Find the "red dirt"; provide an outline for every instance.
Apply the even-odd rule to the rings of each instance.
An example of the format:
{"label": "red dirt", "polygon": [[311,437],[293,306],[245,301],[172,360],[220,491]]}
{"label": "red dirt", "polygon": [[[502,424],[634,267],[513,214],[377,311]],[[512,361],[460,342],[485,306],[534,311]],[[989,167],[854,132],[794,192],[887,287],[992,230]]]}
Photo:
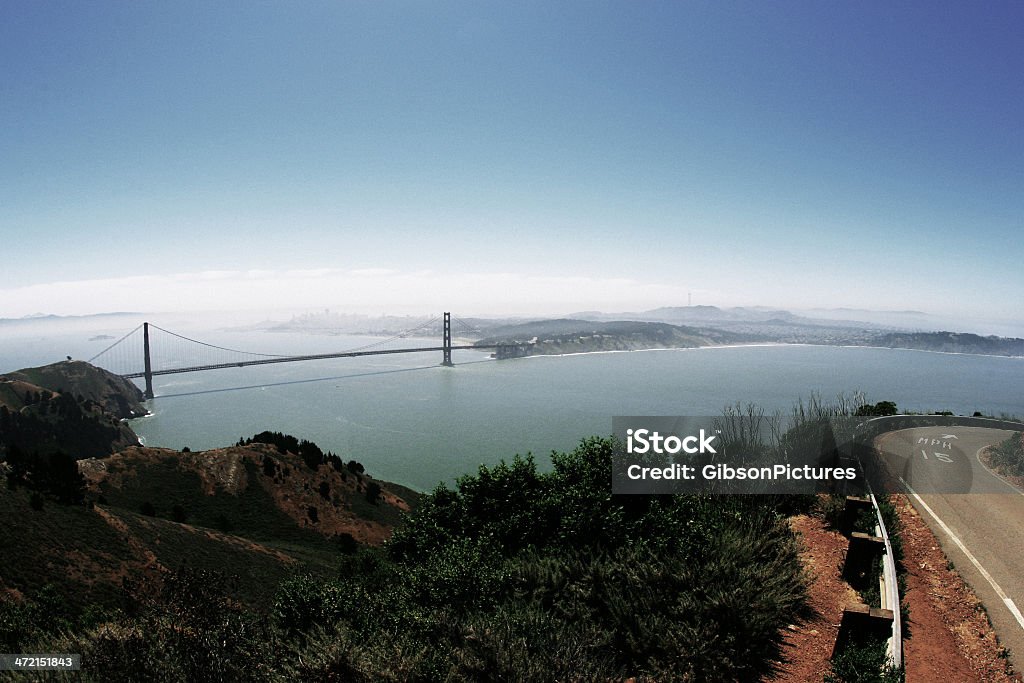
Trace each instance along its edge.
{"label": "red dirt", "polygon": [[904,653],[907,683],[940,681],[1021,682],[1021,675],[1010,673],[1008,662],[978,598],[948,562],[937,540],[905,496],[894,496],[890,499],[896,507],[903,527],[904,563],[907,570],[907,587],[904,599],[909,608],[910,619],[905,626]]}
{"label": "red dirt", "polygon": [[[948,683],[1021,683],[1024,679],[1012,672],[979,600],[955,570],[951,568],[935,537],[904,496],[892,496],[901,521],[906,570],[906,591],[902,597],[911,617],[904,624],[904,659],[907,683],[932,683],[939,680]],[[778,683],[820,683],[830,670],[830,659],[843,609],[848,604],[862,601],[840,576],[848,544],[843,535],[829,529],[820,518],[801,515],[792,518],[789,522],[802,541],[801,559],[811,578],[808,594],[813,615],[806,622],[790,625],[784,635],[784,658],[771,680]]]}
{"label": "red dirt", "polygon": [[847,540],[839,533],[828,528],[822,519],[805,515],[798,515],[790,519],[791,528],[800,536],[802,546],[801,558],[805,568],[812,579],[808,590],[809,606],[814,614],[806,622],[790,625],[784,635],[783,653],[786,661],[779,664],[778,672],[771,680],[780,683],[821,683],[825,674],[830,671],[830,658],[844,607],[848,604],[860,602],[858,595],[840,576],[848,544]]}

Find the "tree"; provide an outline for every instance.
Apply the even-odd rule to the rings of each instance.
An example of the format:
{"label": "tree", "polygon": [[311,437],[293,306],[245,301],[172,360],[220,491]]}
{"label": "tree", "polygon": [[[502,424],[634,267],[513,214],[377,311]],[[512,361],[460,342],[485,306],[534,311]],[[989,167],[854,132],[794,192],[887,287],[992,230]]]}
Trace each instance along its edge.
{"label": "tree", "polygon": [[368,483],[365,494],[367,500],[372,504],[377,504],[381,494],[382,490],[380,486],[377,482],[372,481]]}
{"label": "tree", "polygon": [[871,417],[878,416],[891,416],[897,414],[897,406],[894,402],[888,401],[882,401],[873,405],[866,404],[859,407],[856,412],[856,416],[867,416]]}
{"label": "tree", "polygon": [[79,503],[84,499],[85,481],[79,470],[77,463],[73,458],[62,451],[58,451],[48,458],[47,468],[48,472],[46,477],[49,490],[63,503]]}
{"label": "tree", "polygon": [[265,476],[272,478],[276,475],[277,469],[276,463],[273,459],[268,456],[264,456],[263,463],[263,472]]}

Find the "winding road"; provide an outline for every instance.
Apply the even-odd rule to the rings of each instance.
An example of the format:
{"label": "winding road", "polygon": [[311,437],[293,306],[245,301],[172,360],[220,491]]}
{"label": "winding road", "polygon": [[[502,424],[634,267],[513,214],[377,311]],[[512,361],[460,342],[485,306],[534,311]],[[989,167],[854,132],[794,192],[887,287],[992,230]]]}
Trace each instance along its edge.
{"label": "winding road", "polygon": [[1013,432],[1000,429],[948,425],[933,427],[918,427],[889,432],[877,438],[875,444],[889,473],[899,485],[891,490],[903,490],[939,540],[946,555],[982,601],[1002,645],[1008,648],[1015,669],[1024,668],[1024,556],[1024,493],[990,471],[981,461],[981,453],[986,447],[1005,441]]}

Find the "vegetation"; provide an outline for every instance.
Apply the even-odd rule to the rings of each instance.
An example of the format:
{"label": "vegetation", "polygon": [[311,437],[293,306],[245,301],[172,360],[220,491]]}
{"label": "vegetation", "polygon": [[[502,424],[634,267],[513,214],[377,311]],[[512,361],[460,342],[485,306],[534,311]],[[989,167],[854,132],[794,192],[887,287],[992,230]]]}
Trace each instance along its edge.
{"label": "vegetation", "polygon": [[8,447],[6,464],[6,480],[9,488],[24,487],[34,491],[38,497],[44,493],[52,494],[61,503],[81,503],[84,496],[85,482],[77,467],[76,461],[61,450],[44,456],[34,451],[30,456],[24,453],[16,446],[12,445]]}
{"label": "vegetation", "polygon": [[990,451],[991,464],[1005,474],[1013,476],[1024,476],[1024,432],[1017,432]]}
{"label": "vegetation", "polygon": [[[340,471],[342,467],[342,461],[340,457],[331,452],[324,453],[317,444],[307,440],[300,440],[293,436],[277,432],[264,431],[249,439],[239,440],[239,446],[261,443],[274,445],[281,454],[289,452],[300,456],[308,468],[315,471],[320,465],[327,464],[332,466],[336,471]],[[360,473],[364,471],[362,465],[351,461],[348,468],[354,472],[353,465],[357,465]],[[273,476],[273,472],[268,472],[268,476]],[[265,466],[272,467],[265,462]]]}
{"label": "vegetation", "polygon": [[[131,381],[82,361],[67,361],[34,368],[28,368],[0,376],[0,385],[12,383],[26,383],[32,385],[35,391],[42,389],[61,394],[67,394],[99,406],[106,412],[118,419],[135,417],[146,414],[143,394]],[[0,390],[0,403],[7,402],[3,390]]]}
{"label": "vegetation", "polygon": [[892,416],[898,414],[897,406],[894,402],[888,401],[882,401],[875,404],[864,404],[859,406],[855,413],[858,416]]}
{"label": "vegetation", "polygon": [[[26,521],[23,532],[0,531],[0,549],[7,558],[20,554],[17,571],[0,573],[10,586],[39,585],[30,567],[50,567],[61,557],[67,573],[79,572],[76,585],[90,585],[77,567],[89,544],[90,572],[122,572],[120,546],[135,544],[155,559],[148,571],[128,570],[130,579],[116,596],[88,589],[54,607],[45,586],[0,603],[0,645],[11,651],[82,652],[86,681],[149,680],[155,670],[166,680],[526,681],[651,679],[660,681],[761,680],[782,657],[780,632],[803,616],[806,580],[785,515],[811,509],[815,496],[614,496],[609,475],[616,446],[611,439],[587,438],[573,452],[552,454],[552,470],[541,472],[529,455],[486,468],[426,494],[382,548],[359,545],[350,533],[326,538],[314,531],[345,485],[360,494],[348,499],[353,512],[379,510],[393,487],[367,478],[362,465],[324,452],[310,442],[272,431],[239,442],[252,447],[238,472],[256,485],[197,495],[204,483],[195,471],[179,469],[180,454],[149,449],[126,470],[115,455],[100,488],[106,515],[117,515],[112,525],[82,505],[43,505],[40,511],[22,484],[0,496],[0,513]],[[826,404],[814,399],[796,409],[791,429],[777,438],[779,448],[835,447],[830,417],[887,413],[891,404],[855,401]],[[847,649],[832,663],[835,681],[884,680],[876,642]],[[308,493],[302,504],[305,529],[275,505],[265,482]],[[64,528],[73,529],[79,545],[62,546]],[[22,532],[41,542],[29,548],[19,545]],[[230,543],[219,543],[215,529],[234,534]],[[863,678],[866,665],[876,678]]]}
{"label": "vegetation", "polygon": [[887,658],[885,638],[874,634],[869,634],[855,639],[834,656],[831,662],[831,672],[825,676],[824,683],[901,683],[905,680],[903,670],[894,668]]}
{"label": "vegetation", "polygon": [[104,411],[100,406],[85,399],[79,399],[68,393],[55,394],[45,391],[24,395],[24,407],[12,411],[5,405],[0,405],[0,459],[14,447],[23,453],[36,453],[43,457],[59,451],[73,455],[75,459],[104,456],[138,441],[132,430]]}
{"label": "vegetation", "polygon": [[[439,487],[428,496],[384,548],[335,549],[337,575],[301,573],[281,582],[269,611],[249,608],[235,598],[239,585],[208,569],[182,567],[146,585],[130,586],[123,609],[99,622],[74,621],[60,633],[17,631],[22,649],[82,652],[86,680],[141,680],[158,669],[167,680],[190,680],[199,675],[242,680],[486,680],[619,679],[648,675],[661,680],[758,680],[780,656],[780,629],[797,618],[803,605],[805,584],[793,535],[772,502],[755,497],[615,497],[610,490],[611,440],[589,439],[571,453],[553,454],[554,470],[540,473],[531,458],[518,458],[460,479],[454,488]],[[135,535],[153,524],[181,526],[136,515],[126,516]],[[189,516],[210,514],[189,508]]]}

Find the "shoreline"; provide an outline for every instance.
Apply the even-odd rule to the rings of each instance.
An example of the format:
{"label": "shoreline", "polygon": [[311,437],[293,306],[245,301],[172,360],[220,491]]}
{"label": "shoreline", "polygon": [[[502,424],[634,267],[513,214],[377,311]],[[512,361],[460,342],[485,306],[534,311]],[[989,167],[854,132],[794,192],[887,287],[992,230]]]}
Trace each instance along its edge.
{"label": "shoreline", "polygon": [[532,354],[512,359],[517,360],[532,358],[551,357],[561,357],[629,353],[681,351],[694,351],[710,349],[756,348],[775,347],[810,347],[833,348],[866,349],[875,349],[893,351],[903,351],[988,358],[1000,358],[1019,361],[1024,360],[1024,356],[1011,356],[999,354],[989,354],[965,352],[958,352],[911,348],[847,344],[821,344],[789,342],[757,342],[745,344],[716,344],[703,346],[685,347],[663,347],[632,349],[621,349],[554,353]]}

